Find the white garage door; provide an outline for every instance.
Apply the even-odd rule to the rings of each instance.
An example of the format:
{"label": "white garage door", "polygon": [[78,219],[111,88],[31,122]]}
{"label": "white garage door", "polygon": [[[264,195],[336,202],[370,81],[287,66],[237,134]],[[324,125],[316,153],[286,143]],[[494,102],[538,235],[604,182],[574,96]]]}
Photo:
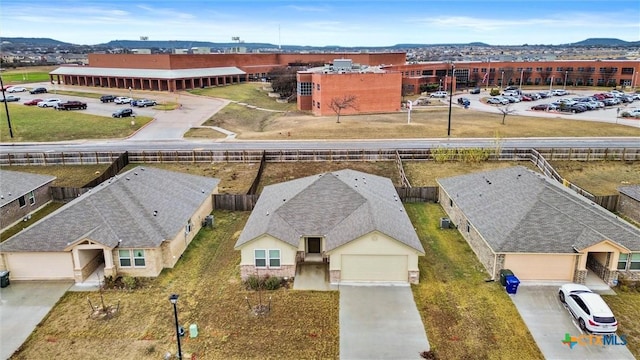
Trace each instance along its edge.
{"label": "white garage door", "polygon": [[404,255],[342,255],[341,262],[341,281],[397,281],[408,282],[408,258]]}

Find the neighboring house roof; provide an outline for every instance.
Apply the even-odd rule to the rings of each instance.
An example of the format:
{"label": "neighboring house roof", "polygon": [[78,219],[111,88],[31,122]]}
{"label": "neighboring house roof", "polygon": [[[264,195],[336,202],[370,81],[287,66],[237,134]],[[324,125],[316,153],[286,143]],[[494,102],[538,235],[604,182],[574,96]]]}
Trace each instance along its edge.
{"label": "neighboring house roof", "polygon": [[201,205],[214,191],[219,183],[218,179],[175,172],[149,167],[136,167],[130,171],[106,181],[12,237],[0,245],[0,251],[61,251],[76,242],[88,238],[111,248],[118,246],[125,248],[156,248],[165,240],[174,238]]}
{"label": "neighboring house roof", "polygon": [[178,69],[174,70],[154,69],[109,68],[78,66],[63,66],[48,73],[54,75],[89,76],[109,76],[116,77],[139,78],[172,79],[210,77],[220,76],[245,75],[245,72],[236,67],[195,68],[191,69]]}
{"label": "neighboring house roof", "polygon": [[28,193],[45,185],[55,180],[56,176],[34,174],[16,171],[0,170],[0,208],[12,202]]}
{"label": "neighboring house roof", "polygon": [[352,170],[342,170],[334,172],[316,175],[265,187],[245,227],[236,244],[238,247],[264,234],[268,234],[297,248],[302,236],[321,236],[325,238],[327,252],[373,231],[379,231],[423,253],[423,248],[390,179]]}
{"label": "neighboring house roof", "polygon": [[625,195],[637,201],[640,201],[640,185],[630,185],[632,186],[627,186],[619,187],[618,190],[620,193]]}
{"label": "neighboring house roof", "polygon": [[640,230],[601,207],[551,179],[520,166],[510,168],[459,176],[437,180],[441,187],[462,211],[471,223],[495,252],[572,253],[576,250],[581,250],[607,239],[632,251],[640,251]]}

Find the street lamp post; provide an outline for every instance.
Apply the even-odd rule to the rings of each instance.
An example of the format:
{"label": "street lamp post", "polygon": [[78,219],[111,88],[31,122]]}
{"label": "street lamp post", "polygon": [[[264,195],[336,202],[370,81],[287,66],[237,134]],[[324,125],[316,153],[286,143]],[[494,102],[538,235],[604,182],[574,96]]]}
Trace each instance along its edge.
{"label": "street lamp post", "polygon": [[177,312],[177,306],[176,306],[179,295],[177,294],[171,294],[169,298],[170,301],[173,305],[174,311],[175,325],[177,340],[177,355],[178,359],[182,359],[180,336],[179,326]]}
{"label": "street lamp post", "polygon": [[550,83],[550,87],[549,89],[551,92],[553,83],[554,76],[551,76]]}
{"label": "street lamp post", "polygon": [[523,75],[524,69],[523,70],[522,68],[521,73],[519,88],[521,92],[522,90]]}
{"label": "street lamp post", "polygon": [[131,86],[128,87],[129,93],[130,102],[130,107],[133,107],[132,91],[132,90]]}
{"label": "street lamp post", "polygon": [[502,70],[501,75],[500,89],[502,92],[504,77],[504,70],[503,72]]}
{"label": "street lamp post", "polygon": [[564,80],[563,90],[566,90],[566,85],[567,81],[568,71],[565,71],[565,75]]}
{"label": "street lamp post", "polygon": [[441,91],[442,89],[442,78],[440,78],[439,81],[439,87],[438,91]]}
{"label": "street lamp post", "polygon": [[448,121],[447,136],[450,136],[451,130],[451,123],[452,103],[453,86],[453,82],[455,79],[455,66],[456,65],[452,64],[452,81],[451,90],[449,96],[449,104]]}
{"label": "street lamp post", "polygon": [[11,138],[13,138],[13,132],[11,123],[10,118],[8,106],[8,102],[6,101],[6,97],[4,85],[2,79],[1,75],[0,78],[0,85],[2,93],[2,97],[4,101],[5,113],[6,111],[8,126],[10,137]]}

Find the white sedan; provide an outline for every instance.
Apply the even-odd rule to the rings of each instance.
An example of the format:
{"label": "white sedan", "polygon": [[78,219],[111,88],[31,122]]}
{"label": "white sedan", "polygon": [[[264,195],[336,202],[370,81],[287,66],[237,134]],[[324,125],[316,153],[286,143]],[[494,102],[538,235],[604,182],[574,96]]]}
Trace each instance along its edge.
{"label": "white sedan", "polygon": [[37,103],[37,106],[40,107],[44,108],[49,107],[56,107],[56,105],[62,102],[61,99],[53,98],[49,98]]}
{"label": "white sedan", "polygon": [[23,87],[19,87],[13,86],[6,91],[10,93],[23,92],[27,91],[27,89]]}
{"label": "white sedan", "polygon": [[560,300],[578,322],[580,329],[586,332],[599,334],[604,333],[615,333],[617,329],[617,320],[608,306],[600,296],[599,294],[593,292],[587,287],[583,285],[570,283],[560,286],[558,295]]}

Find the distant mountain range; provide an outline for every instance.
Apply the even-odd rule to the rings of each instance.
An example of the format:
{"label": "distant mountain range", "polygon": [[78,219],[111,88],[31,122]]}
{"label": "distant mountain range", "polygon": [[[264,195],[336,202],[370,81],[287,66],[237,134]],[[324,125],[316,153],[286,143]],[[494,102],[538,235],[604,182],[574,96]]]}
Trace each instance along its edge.
{"label": "distant mountain range", "polygon": [[[220,49],[226,49],[234,47],[244,47],[248,49],[279,49],[289,51],[333,50],[352,51],[371,49],[406,49],[439,46],[473,46],[478,47],[501,46],[499,45],[491,45],[480,42],[474,42],[462,44],[399,44],[388,46],[378,46],[374,47],[364,46],[359,47],[327,46],[321,46],[278,45],[267,43],[218,43],[201,41],[165,40],[113,40],[107,43],[91,45],[81,45],[63,42],[48,38],[32,38],[16,37],[14,38],[0,38],[3,47],[25,46],[30,47],[72,47],[76,46],[83,47],[89,46],[94,47],[135,49],[137,48],[186,49],[197,47],[204,47]],[[627,47],[640,46],[640,41],[629,42],[613,38],[590,38],[579,42],[559,45],[527,44],[521,46],[565,46],[596,47],[600,46],[607,47]]]}

